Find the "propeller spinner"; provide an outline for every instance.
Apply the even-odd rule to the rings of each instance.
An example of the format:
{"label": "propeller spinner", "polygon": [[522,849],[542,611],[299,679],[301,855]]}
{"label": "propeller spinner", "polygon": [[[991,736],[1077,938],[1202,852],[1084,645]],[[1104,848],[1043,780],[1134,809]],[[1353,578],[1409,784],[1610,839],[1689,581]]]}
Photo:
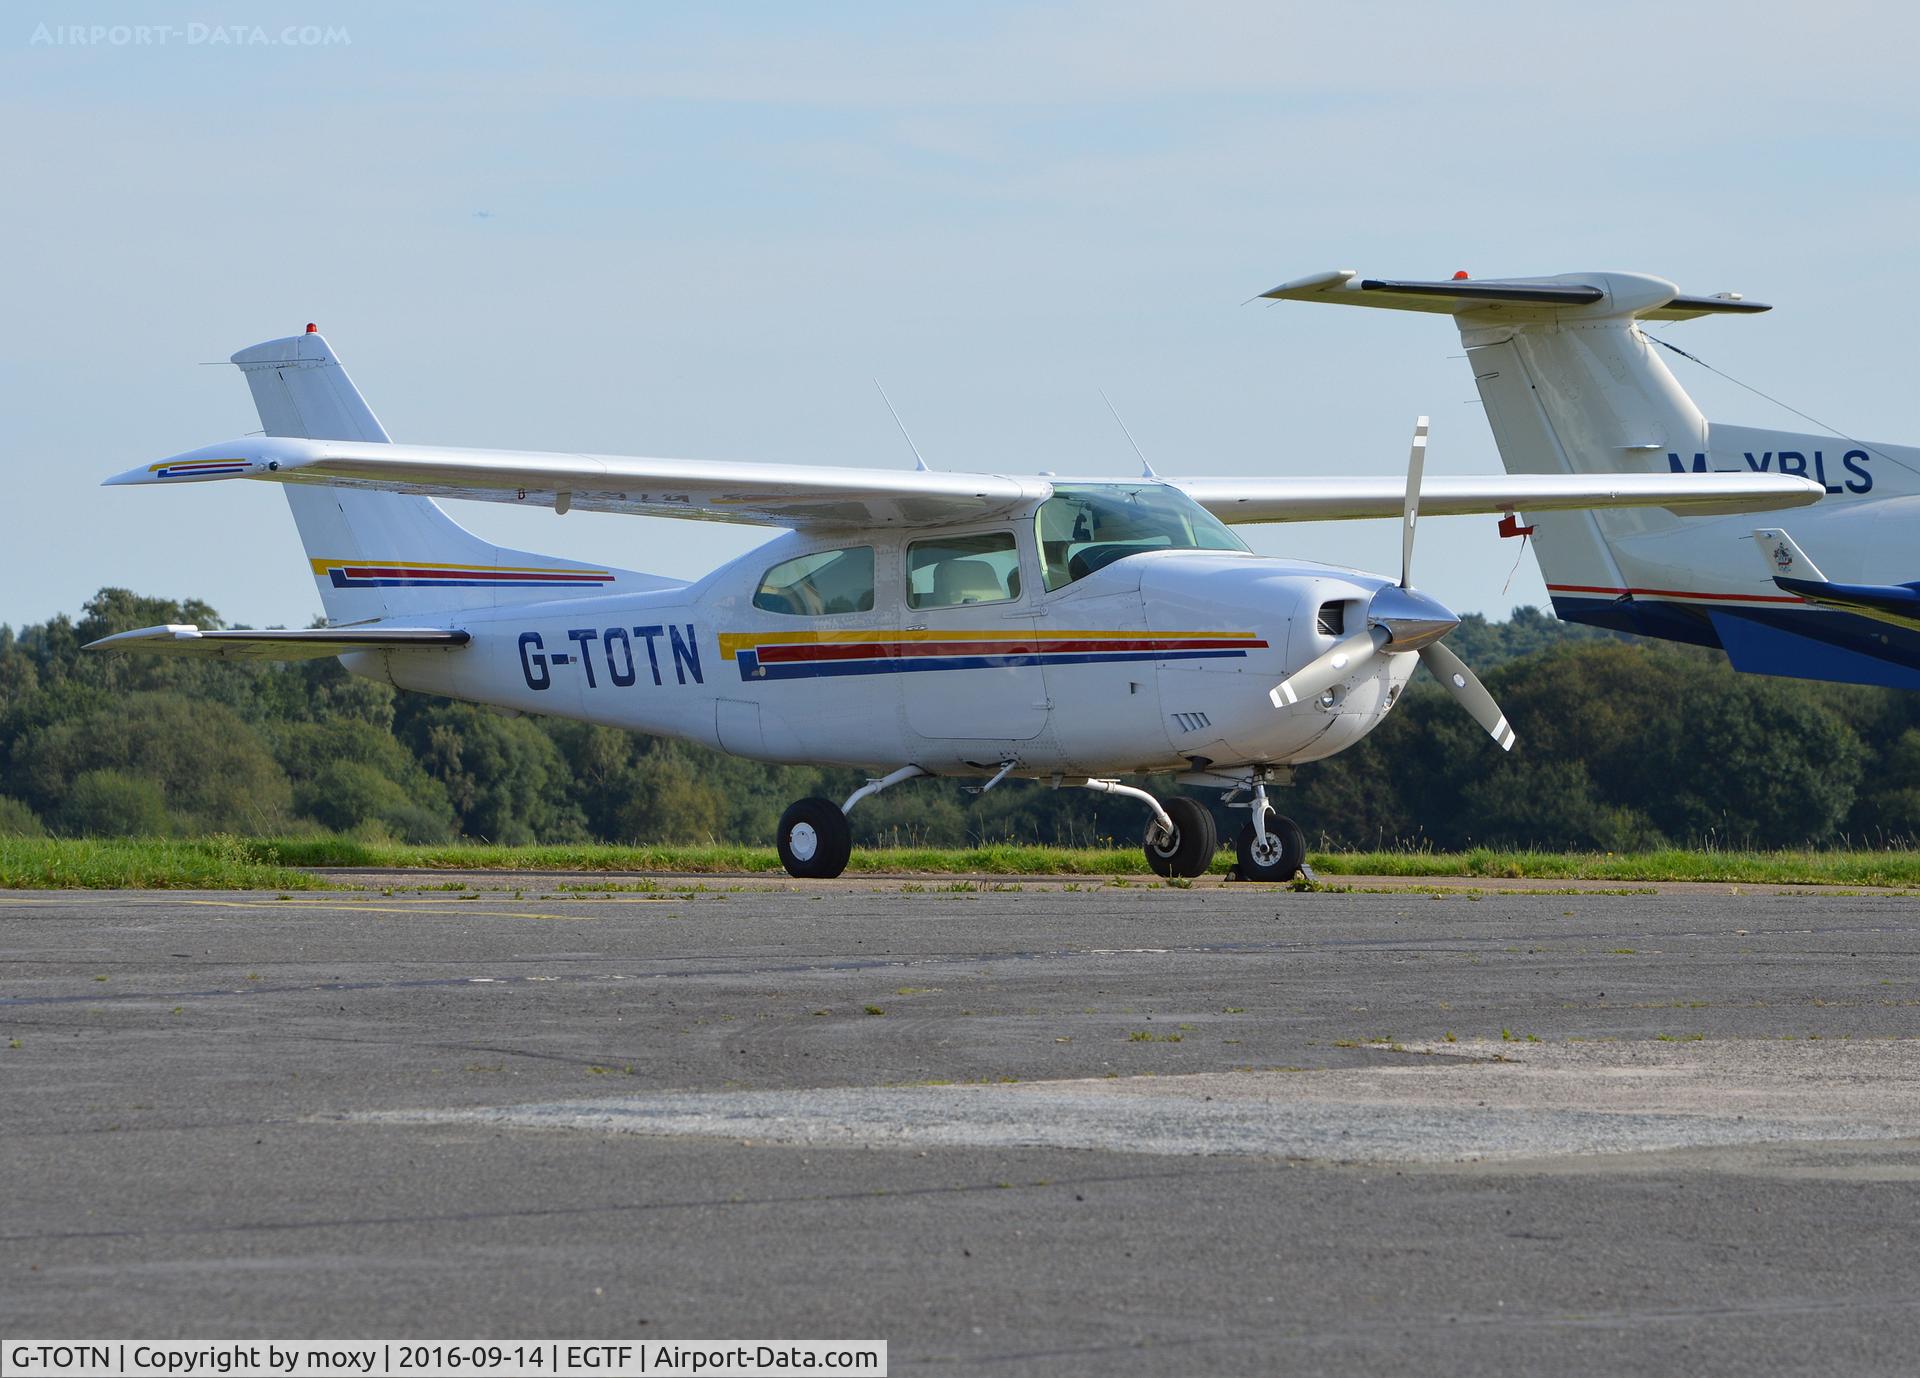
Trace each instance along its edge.
{"label": "propeller spinner", "polygon": [[1274,705],[1283,708],[1320,695],[1367,670],[1375,657],[1416,652],[1432,674],[1504,750],[1511,750],[1516,736],[1492,696],[1460,658],[1440,643],[1459,624],[1459,618],[1438,601],[1411,588],[1410,571],[1428,435],[1428,418],[1420,417],[1416,427],[1410,455],[1402,528],[1402,570],[1399,584],[1380,589],[1369,602],[1365,630],[1347,638],[1273,688],[1269,695]]}

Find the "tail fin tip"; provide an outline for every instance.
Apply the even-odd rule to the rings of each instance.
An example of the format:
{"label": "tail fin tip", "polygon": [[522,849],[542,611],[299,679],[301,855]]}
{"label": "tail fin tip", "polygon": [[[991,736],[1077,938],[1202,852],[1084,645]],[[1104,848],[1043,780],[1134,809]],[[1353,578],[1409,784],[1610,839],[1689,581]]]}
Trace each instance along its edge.
{"label": "tail fin tip", "polygon": [[1768,576],[1774,579],[1791,579],[1809,583],[1826,583],[1831,582],[1784,529],[1757,529],[1753,534],[1753,538],[1766,564]]}

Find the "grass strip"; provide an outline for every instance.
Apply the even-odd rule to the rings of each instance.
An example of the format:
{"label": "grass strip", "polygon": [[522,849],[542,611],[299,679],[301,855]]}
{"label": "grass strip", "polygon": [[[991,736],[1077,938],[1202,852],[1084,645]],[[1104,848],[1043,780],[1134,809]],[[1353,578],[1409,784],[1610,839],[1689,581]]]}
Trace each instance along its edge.
{"label": "grass strip", "polygon": [[255,843],[227,837],[195,839],[29,839],[0,837],[0,889],[254,889],[307,890],[333,888],[326,877],[260,858]]}
{"label": "grass strip", "polygon": [[[151,839],[101,840],[0,838],[0,888],[325,888],[329,882],[309,868],[328,867],[438,871],[544,870],[583,873],[778,874],[779,860],[772,847],[575,844],[514,847],[480,844],[412,846],[330,837],[263,839],[215,837],[195,840]],[[1749,885],[1790,884],[1920,888],[1920,851],[1813,850],[1737,851],[1675,849],[1632,854],[1475,850],[1454,853],[1408,850],[1315,854],[1310,861],[1322,877],[1353,875],[1511,880],[1574,880],[1631,883],[1690,881]],[[997,845],[962,849],[856,848],[849,874],[1143,876],[1149,873],[1138,849],[1070,849],[1035,846]],[[1212,869],[1221,874],[1232,865],[1232,853],[1222,852]]]}
{"label": "grass strip", "polygon": [[1383,851],[1315,855],[1311,862],[1322,875],[1433,876],[1497,879],[1556,879],[1637,882],[1703,882],[1737,884],[1810,884],[1910,888],[1920,885],[1920,850],[1819,850],[1742,851],[1671,849],[1639,853],[1561,853],[1475,849],[1463,852]]}

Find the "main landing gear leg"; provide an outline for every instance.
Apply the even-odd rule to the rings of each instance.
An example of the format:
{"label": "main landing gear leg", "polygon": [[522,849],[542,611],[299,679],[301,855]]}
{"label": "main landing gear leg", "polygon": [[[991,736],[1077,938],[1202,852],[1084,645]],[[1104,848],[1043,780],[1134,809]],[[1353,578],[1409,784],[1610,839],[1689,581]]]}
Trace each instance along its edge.
{"label": "main landing gear leg", "polygon": [[1191,878],[1207,873],[1218,847],[1217,829],[1211,812],[1196,800],[1178,795],[1163,802],[1146,791],[1105,779],[1088,779],[1082,782],[1084,788],[1136,798],[1147,804],[1154,814],[1144,838],[1144,850],[1150,868],[1158,875],[1168,878]]}
{"label": "main landing gear leg", "polygon": [[841,806],[820,797],[804,799],[789,806],[779,822],[776,844],[783,865],[790,875],[799,878],[833,878],[843,873],[850,857],[852,842],[847,814],[858,802],[902,781],[928,773],[921,768],[911,764],[858,788]]}

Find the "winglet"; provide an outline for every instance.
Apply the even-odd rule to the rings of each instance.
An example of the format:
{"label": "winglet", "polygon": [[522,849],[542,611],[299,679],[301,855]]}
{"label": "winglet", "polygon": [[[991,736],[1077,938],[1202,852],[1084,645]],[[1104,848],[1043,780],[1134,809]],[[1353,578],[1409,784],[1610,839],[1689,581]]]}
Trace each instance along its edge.
{"label": "winglet", "polygon": [[1767,564],[1768,574],[1784,587],[1788,586],[1782,581],[1791,580],[1803,583],[1826,583],[1831,582],[1783,529],[1760,529],[1753,532],[1753,538]]}

